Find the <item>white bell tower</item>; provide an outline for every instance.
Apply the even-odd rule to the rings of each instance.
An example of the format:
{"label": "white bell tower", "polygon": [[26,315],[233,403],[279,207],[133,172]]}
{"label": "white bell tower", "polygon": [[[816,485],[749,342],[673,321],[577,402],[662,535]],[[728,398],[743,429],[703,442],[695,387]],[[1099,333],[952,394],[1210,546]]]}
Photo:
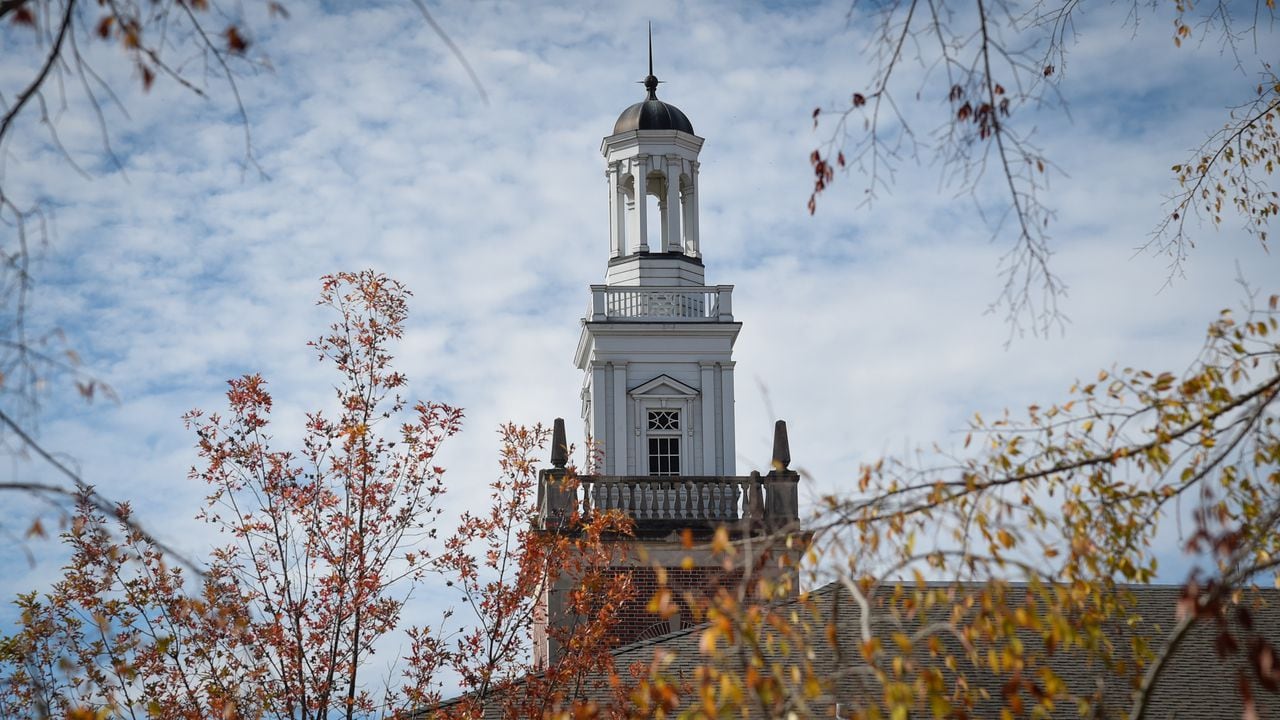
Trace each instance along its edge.
{"label": "white bell tower", "polygon": [[591,285],[592,303],[577,347],[576,364],[583,371],[582,414],[589,437],[602,463],[589,470],[602,475],[735,476],[734,387],[732,349],[742,324],[733,321],[730,285],[705,285],[698,221],[698,155],[703,142],[681,110],[656,98],[658,79],[653,75],[651,40],[649,74],[644,81],[646,98],[623,111],[601,149],[606,165],[610,250],[604,284]]}

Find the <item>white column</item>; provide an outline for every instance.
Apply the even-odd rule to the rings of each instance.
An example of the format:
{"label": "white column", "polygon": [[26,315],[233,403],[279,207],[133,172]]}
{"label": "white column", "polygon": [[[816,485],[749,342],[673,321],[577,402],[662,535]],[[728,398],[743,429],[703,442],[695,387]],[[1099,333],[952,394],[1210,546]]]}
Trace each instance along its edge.
{"label": "white column", "polygon": [[618,187],[618,169],[616,163],[610,163],[605,174],[609,192],[608,200],[609,216],[610,250],[610,258],[616,258],[622,254],[622,226],[618,219],[620,208],[620,201]]}
{"label": "white column", "polygon": [[594,453],[603,453],[604,467],[598,467],[593,461],[591,466],[596,468],[597,472],[604,472],[608,465],[608,458],[613,454],[613,448],[609,444],[608,435],[609,431],[608,424],[606,386],[607,368],[602,364],[593,364],[590,370],[590,416],[587,420],[588,424],[588,439],[593,444],[588,449]]}
{"label": "white column", "polygon": [[722,413],[723,465],[721,473],[726,476],[736,475],[736,453],[734,432],[734,411],[733,362],[721,364]]}
{"label": "white column", "polygon": [[685,214],[685,252],[695,257],[701,257],[700,249],[698,195],[698,170],[699,164],[696,160],[690,163],[690,185],[685,194],[683,206]]}
{"label": "white column", "polygon": [[629,410],[627,400],[627,367],[625,363],[613,364],[613,447],[609,451],[609,460],[607,464],[612,474],[619,475],[627,475],[627,449],[630,439],[626,434],[627,415]]}
{"label": "white column", "polygon": [[631,161],[632,172],[634,180],[634,211],[631,219],[628,245],[636,252],[649,252],[647,241],[647,189],[648,155],[639,155]]}
{"label": "white column", "polygon": [[718,436],[715,425],[715,367],[713,363],[702,363],[701,368],[701,415],[702,467],[699,474],[708,475],[717,475],[715,456],[715,450]]}
{"label": "white column", "polygon": [[659,226],[658,248],[662,251],[666,252],[669,242],[668,236],[669,230],[669,224],[668,220],[669,212],[675,212],[675,208],[669,209],[666,195],[661,189],[657,189],[658,205],[659,217],[655,219]]}
{"label": "white column", "polygon": [[682,252],[682,246],[680,230],[681,226],[681,208],[679,188],[680,160],[678,156],[671,155],[664,158],[664,171],[667,179],[665,205],[666,205],[664,235],[666,242],[665,252]]}

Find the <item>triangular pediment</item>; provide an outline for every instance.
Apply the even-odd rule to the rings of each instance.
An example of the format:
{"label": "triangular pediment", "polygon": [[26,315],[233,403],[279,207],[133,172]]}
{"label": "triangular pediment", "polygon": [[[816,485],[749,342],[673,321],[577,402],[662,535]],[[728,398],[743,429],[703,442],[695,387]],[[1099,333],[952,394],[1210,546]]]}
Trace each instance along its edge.
{"label": "triangular pediment", "polygon": [[632,396],[682,396],[691,397],[699,395],[697,390],[665,374],[657,377],[629,391]]}

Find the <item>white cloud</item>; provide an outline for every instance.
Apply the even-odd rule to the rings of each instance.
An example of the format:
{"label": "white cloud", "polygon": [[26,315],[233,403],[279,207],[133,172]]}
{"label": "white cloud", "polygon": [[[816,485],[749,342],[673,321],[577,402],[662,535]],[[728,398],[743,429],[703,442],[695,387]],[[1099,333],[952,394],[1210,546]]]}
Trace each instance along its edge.
{"label": "white cloud", "polygon": [[[569,9],[473,2],[438,8],[438,17],[472,61],[489,94],[488,106],[409,3],[328,11],[298,3],[289,22],[265,25],[257,39],[275,69],[241,81],[259,159],[269,179],[241,168],[243,132],[222,91],[205,103],[162,81],[144,96],[113,48],[96,47],[95,61],[120,91],[133,119],[111,118],[127,183],[97,153],[97,129],[75,105],[63,123],[63,140],[97,176],[84,182],[46,147],[34,126],[10,143],[5,185],[57,200],[59,234],[46,262],[38,312],[65,327],[89,366],[120,391],[121,403],[84,406],[66,392],[52,395],[42,440],[79,458],[86,478],[112,497],[135,499],[141,519],[163,537],[195,553],[213,536],[190,519],[204,490],[184,477],[196,456],[179,416],[192,407],[219,409],[226,378],[257,370],[267,377],[283,418],[278,438],[297,438],[302,410],[331,404],[331,376],[304,346],[330,319],[313,305],[322,273],[371,266],[394,275],[416,292],[401,357],[415,395],[466,407],[467,431],[444,449],[454,508],[479,501],[494,470],[498,422],[577,421],[580,379],[571,362],[589,284],[603,277],[607,248],[600,140],[623,108],[641,97],[646,14],[629,4],[595,3]],[[865,27],[848,27],[843,4],[762,9],[723,3],[662,4],[652,10],[661,97],[683,108],[704,138],[702,227],[709,282],[735,283],[735,312],[744,325],[737,355],[741,468],[766,464],[773,413],[790,420],[794,459],[828,488],[844,488],[858,461],[924,441],[954,442],[970,414],[1060,399],[1073,379],[1114,363],[1179,369],[1190,359],[1217,307],[1237,301],[1234,260],[1270,292],[1280,264],[1238,231],[1206,232],[1181,278],[1165,290],[1165,260],[1134,253],[1156,221],[1169,170],[1243,91],[1215,79],[1233,71],[1213,48],[1173,49],[1163,30],[1120,28],[1124,9],[1102,8],[1087,18],[1066,70],[1071,117],[1050,109],[1033,117],[1047,153],[1067,174],[1053,179],[1055,267],[1070,287],[1066,336],[1004,344],[1006,327],[983,311],[997,293],[996,261],[1005,246],[976,215],[972,201],[938,185],[935,167],[904,161],[892,192],[861,208],[862,179],[840,175],[812,218],[804,210],[812,180],[807,154],[825,135],[810,131],[811,108],[836,103],[866,83]],[[47,546],[37,568],[6,560],[6,594],[47,582],[57,561]],[[926,132],[946,105],[928,96],[907,109]],[[46,468],[24,464],[22,476],[45,476]]]}

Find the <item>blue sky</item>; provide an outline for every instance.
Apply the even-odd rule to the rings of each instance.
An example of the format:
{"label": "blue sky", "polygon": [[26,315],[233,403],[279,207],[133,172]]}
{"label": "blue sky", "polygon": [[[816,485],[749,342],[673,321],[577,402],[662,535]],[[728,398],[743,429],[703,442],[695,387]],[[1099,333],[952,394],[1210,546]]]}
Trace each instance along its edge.
{"label": "blue sky", "polygon": [[[331,403],[331,378],[304,346],[329,320],[314,304],[322,273],[370,267],[390,273],[415,291],[401,355],[412,396],[464,406],[468,430],[444,448],[453,509],[478,501],[495,469],[498,422],[577,421],[580,378],[571,361],[590,284],[602,279],[608,247],[601,142],[621,110],[642,97],[646,22],[652,20],[660,97],[682,108],[703,138],[701,232],[709,283],[734,283],[735,316],[745,324],[737,348],[738,468],[766,466],[774,415],[790,422],[793,459],[813,477],[808,492],[850,487],[858,462],[932,443],[959,445],[969,416],[1062,399],[1074,379],[1112,365],[1181,370],[1190,362],[1218,308],[1238,304],[1237,267],[1265,292],[1275,292],[1280,263],[1228,220],[1221,232],[1204,228],[1182,276],[1166,287],[1168,259],[1138,252],[1173,186],[1169,171],[1256,83],[1211,44],[1173,48],[1164,16],[1126,26],[1124,7],[1086,7],[1062,73],[1071,116],[1053,109],[1024,119],[1060,170],[1050,185],[1056,269],[1070,287],[1065,333],[1013,341],[998,315],[983,314],[999,290],[996,268],[1007,239],[993,237],[969,198],[941,185],[930,163],[904,162],[892,192],[863,208],[861,178],[840,175],[811,218],[804,207],[811,188],[812,108],[835,106],[868,81],[867,26],[841,2],[761,7],[730,2],[533,4],[486,1],[430,5],[485,84],[488,104],[410,3],[290,4],[291,20],[255,22],[254,57],[265,54],[272,66],[240,81],[263,176],[243,168],[243,130],[216,82],[206,102],[163,80],[144,95],[115,47],[98,44],[91,51],[130,111],[107,113],[124,174],[105,162],[95,127],[74,95],[61,122],[62,141],[94,177],[86,181],[56,157],[30,118],[6,147],[5,187],[27,197],[57,199],[57,230],[40,271],[39,317],[62,327],[90,370],[117,389],[121,401],[84,404],[66,387],[49,388],[40,440],[75,459],[87,480],[111,497],[134,500],[141,520],[175,546],[197,555],[215,538],[192,518],[204,490],[185,476],[196,457],[179,417],[190,408],[220,409],[226,378],[261,371],[276,399],[278,439],[297,438],[303,411]],[[3,560],[3,595],[40,587],[58,572],[57,546],[36,544],[34,568],[12,552]],[[938,125],[943,101],[906,99],[907,111],[926,132]],[[10,468],[15,478],[53,479],[48,467],[18,460]],[[0,86],[9,98],[23,69],[3,62]],[[17,526],[30,508],[6,500],[5,525]]]}

